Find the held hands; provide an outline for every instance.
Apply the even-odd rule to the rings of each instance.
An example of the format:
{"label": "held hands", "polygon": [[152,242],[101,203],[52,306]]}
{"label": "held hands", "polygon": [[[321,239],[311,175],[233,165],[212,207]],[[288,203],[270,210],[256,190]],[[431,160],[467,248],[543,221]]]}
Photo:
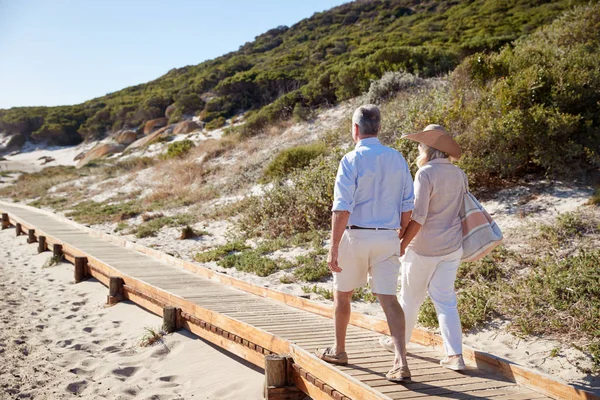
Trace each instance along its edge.
{"label": "held hands", "polygon": [[405,254],[407,245],[405,241],[403,240],[401,240],[400,249],[400,257],[404,256]]}
{"label": "held hands", "polygon": [[338,247],[331,246],[328,255],[327,260],[328,268],[333,272],[341,272],[342,270],[338,265]]}

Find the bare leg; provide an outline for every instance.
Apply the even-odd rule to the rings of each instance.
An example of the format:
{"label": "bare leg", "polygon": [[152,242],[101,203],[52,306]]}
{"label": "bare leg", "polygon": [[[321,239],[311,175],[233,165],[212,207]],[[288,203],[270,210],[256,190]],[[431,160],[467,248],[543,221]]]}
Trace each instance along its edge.
{"label": "bare leg", "polygon": [[345,344],[347,329],[351,314],[351,300],[353,292],[354,291],[346,292],[335,291],[334,298],[334,312],[335,334],[335,343],[332,349],[336,355],[345,351]]}
{"label": "bare leg", "polygon": [[386,295],[376,294],[386,316],[391,335],[395,348],[395,358],[393,368],[397,368],[401,366],[407,366],[408,364],[406,356],[405,321],[404,313],[397,299],[396,295]]}

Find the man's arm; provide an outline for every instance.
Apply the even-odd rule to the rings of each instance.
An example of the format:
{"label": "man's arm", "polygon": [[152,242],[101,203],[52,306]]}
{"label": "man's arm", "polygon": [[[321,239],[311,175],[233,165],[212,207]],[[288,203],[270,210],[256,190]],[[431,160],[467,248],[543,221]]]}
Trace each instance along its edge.
{"label": "man's arm", "polygon": [[338,250],[340,241],[348,223],[349,218],[350,214],[348,211],[332,211],[331,236],[331,241],[330,248],[328,256],[328,265],[329,269],[333,272],[341,272],[342,270],[338,264]]}

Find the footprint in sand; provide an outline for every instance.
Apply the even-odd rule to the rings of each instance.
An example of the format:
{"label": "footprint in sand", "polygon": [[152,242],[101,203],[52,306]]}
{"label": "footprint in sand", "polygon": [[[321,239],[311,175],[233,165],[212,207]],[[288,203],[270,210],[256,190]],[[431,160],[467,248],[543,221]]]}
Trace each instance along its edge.
{"label": "footprint in sand", "polygon": [[134,375],[139,369],[138,367],[126,367],[124,368],[119,368],[112,370],[112,373],[120,377],[128,378]]}
{"label": "footprint in sand", "polygon": [[74,382],[67,385],[66,390],[71,393],[75,394],[79,394],[80,393],[87,387],[88,383],[87,381],[83,380],[81,381]]}
{"label": "footprint in sand", "polygon": [[113,346],[109,346],[104,348],[103,347],[102,351],[111,353],[115,353],[120,351],[121,349],[119,347]]}
{"label": "footprint in sand", "polygon": [[64,318],[68,320],[76,317],[76,315],[72,314],[69,315]]}
{"label": "footprint in sand", "polygon": [[91,327],[86,327],[82,329],[83,331],[87,333],[91,333],[93,330],[93,328]]}
{"label": "footprint in sand", "polygon": [[82,306],[86,304],[88,302],[84,301],[78,301],[80,302],[76,302],[70,303],[74,306]]}
{"label": "footprint in sand", "polygon": [[57,341],[56,344],[61,347],[71,346],[70,345],[72,344],[73,340],[71,339],[67,340],[65,340]]}

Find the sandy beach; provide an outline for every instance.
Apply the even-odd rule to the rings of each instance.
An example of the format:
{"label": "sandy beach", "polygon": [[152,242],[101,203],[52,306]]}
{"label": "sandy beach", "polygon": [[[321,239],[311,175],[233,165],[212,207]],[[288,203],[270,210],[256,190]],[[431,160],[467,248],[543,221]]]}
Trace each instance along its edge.
{"label": "sandy beach", "polygon": [[94,278],[74,285],[72,264],[63,263],[50,267],[43,267],[51,253],[37,254],[37,244],[27,244],[23,237],[15,238],[13,229],[0,231],[0,351],[2,362],[0,366],[0,399],[64,399],[76,397],[87,399],[262,399],[263,376],[262,371],[184,331],[168,335],[160,342],[150,347],[141,347],[139,343],[144,335],[146,327],[158,329],[162,322],[160,318],[126,301],[111,307],[105,307],[107,289]]}

